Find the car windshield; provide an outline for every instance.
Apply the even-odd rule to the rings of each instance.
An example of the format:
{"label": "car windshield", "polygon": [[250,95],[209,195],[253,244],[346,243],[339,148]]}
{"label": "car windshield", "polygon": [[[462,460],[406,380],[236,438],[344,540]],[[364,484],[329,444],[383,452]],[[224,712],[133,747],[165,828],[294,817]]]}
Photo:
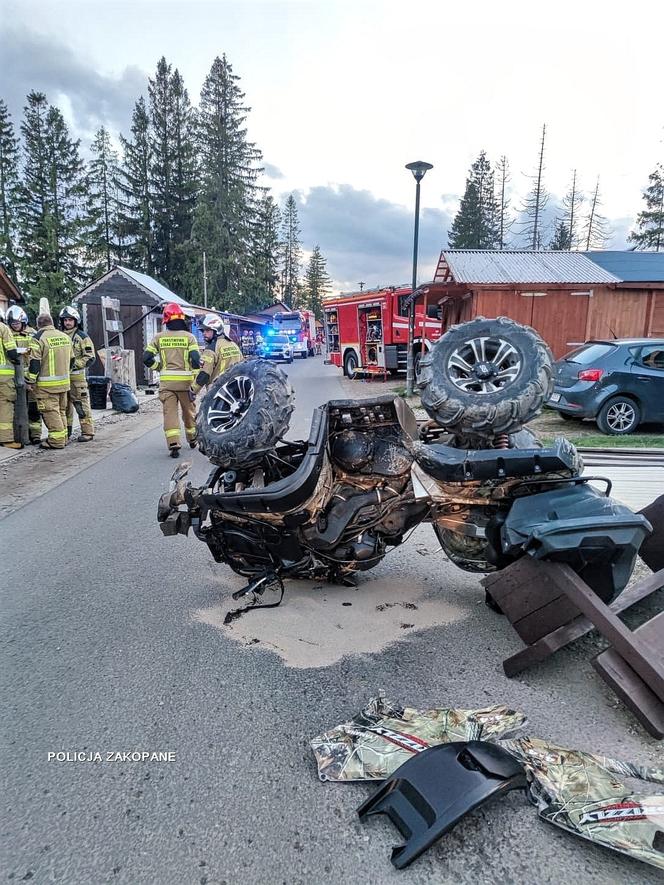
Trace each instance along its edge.
{"label": "car windshield", "polygon": [[614,349],[615,345],[595,343],[597,344],[586,344],[576,349],[565,355],[563,359],[567,362],[572,362],[586,365],[595,362],[605,356]]}
{"label": "car windshield", "polygon": [[271,344],[278,344],[282,345],[288,343],[288,338],[282,335],[278,335],[271,338],[268,343]]}

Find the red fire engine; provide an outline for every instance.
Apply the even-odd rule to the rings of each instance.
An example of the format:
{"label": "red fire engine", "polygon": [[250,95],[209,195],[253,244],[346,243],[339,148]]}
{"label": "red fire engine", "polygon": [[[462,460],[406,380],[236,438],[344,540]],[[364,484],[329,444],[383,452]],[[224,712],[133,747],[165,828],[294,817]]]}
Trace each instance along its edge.
{"label": "red fire engine", "polygon": [[[327,355],[326,362],[342,368],[345,375],[351,378],[363,373],[384,375],[391,371],[406,371],[408,338],[408,297],[412,291],[409,286],[379,288],[350,294],[323,302]],[[422,351],[427,352],[441,334],[441,322],[437,317],[437,306],[428,306],[426,320],[424,316],[425,306],[420,302],[416,308],[414,345],[416,370]]]}
{"label": "red fire engine", "polygon": [[273,316],[272,324],[276,334],[287,335],[291,345],[293,356],[299,356],[305,359],[309,356],[313,356],[315,352],[316,333],[315,324],[315,316],[312,311],[304,309],[278,313]]}

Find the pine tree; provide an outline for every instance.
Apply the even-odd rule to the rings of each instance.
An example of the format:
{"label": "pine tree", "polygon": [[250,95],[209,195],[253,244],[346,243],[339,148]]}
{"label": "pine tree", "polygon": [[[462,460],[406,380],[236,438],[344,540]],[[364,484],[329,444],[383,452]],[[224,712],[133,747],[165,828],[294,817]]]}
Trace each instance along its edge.
{"label": "pine tree", "polygon": [[657,252],[664,249],[664,164],[659,163],[649,177],[649,184],[643,194],[646,208],[638,214],[636,222],[636,229],[629,234],[629,241],[635,244],[637,249],[649,250]]}
{"label": "pine tree", "polygon": [[79,142],[71,139],[62,114],[57,108],[48,106],[44,93],[30,92],[21,129],[24,140],[24,157],[18,217],[21,252],[21,278],[31,298],[48,297],[54,312],[76,293],[85,280],[83,229],[85,222],[83,208],[86,195],[85,167],[79,155]]}
{"label": "pine tree", "polygon": [[250,109],[244,105],[244,95],[238,84],[239,80],[225,56],[215,59],[202,88],[197,118],[197,136],[200,170],[200,190],[194,216],[187,271],[187,292],[193,293],[199,290],[202,277],[202,254],[206,253],[211,302],[224,309],[240,312],[250,304],[252,298],[249,260],[258,195],[256,180],[262,170],[259,165],[261,156],[254,144],[248,141],[245,120]]}
{"label": "pine tree", "polygon": [[605,217],[600,214],[600,209],[602,205],[599,189],[599,176],[598,176],[595,189],[590,201],[590,206],[584,229],[585,249],[603,249],[611,238],[612,234],[611,230]]}
{"label": "pine tree", "polygon": [[471,167],[466,183],[466,190],[449,234],[449,243],[452,248],[477,249],[492,249],[497,245],[498,239],[497,210],[494,183],[494,175],[485,153],[483,150]]}
{"label": "pine tree", "polygon": [[504,250],[507,246],[507,237],[513,223],[513,219],[510,213],[510,205],[509,198],[507,194],[507,187],[508,183],[511,179],[507,157],[503,155],[498,162],[496,170],[498,178],[497,183],[498,194],[497,227],[497,249]]}
{"label": "pine tree", "polygon": [[19,198],[19,142],[15,135],[14,128],[6,103],[0,99],[0,258],[10,276],[16,281],[17,275],[16,236],[17,214],[17,206]]}
{"label": "pine tree", "polygon": [[290,307],[297,307],[300,294],[298,284],[301,260],[300,231],[297,206],[294,196],[290,194],[284,207],[282,221],[282,280],[281,293],[283,302]]}
{"label": "pine tree", "polygon": [[281,245],[279,237],[281,217],[279,209],[272,196],[265,192],[258,205],[255,221],[252,227],[253,239],[250,256],[249,277],[244,289],[251,293],[251,300],[255,308],[263,307],[273,300],[279,277],[279,262]]}
{"label": "pine tree", "polygon": [[545,233],[542,217],[543,212],[548,202],[548,194],[545,189],[543,180],[544,166],[544,156],[546,132],[546,124],[543,124],[537,168],[536,172],[532,177],[533,187],[525,199],[522,209],[525,219],[520,222],[521,232],[526,248],[535,250],[541,249],[544,241]]}
{"label": "pine tree", "polygon": [[121,263],[121,247],[119,242],[117,184],[118,176],[118,156],[112,145],[108,131],[102,125],[96,133],[95,138],[91,146],[91,159],[89,164],[88,185],[88,230],[87,235],[88,255],[92,268],[92,276],[96,277],[111,269],[113,262]]}
{"label": "pine tree", "polygon": [[127,139],[121,136],[123,159],[118,180],[119,196],[119,235],[124,244],[123,254],[131,267],[151,275],[154,271],[152,256],[153,227],[152,218],[152,203],[150,189],[151,152],[149,134],[149,119],[144,98],[142,96],[135,104],[132,117],[131,138]]}
{"label": "pine tree", "polygon": [[327,262],[321,253],[319,245],[315,245],[307,266],[304,283],[304,306],[313,311],[316,318],[322,321],[323,315],[322,307],[324,298],[331,288],[332,281],[327,271]]}
{"label": "pine tree", "polygon": [[577,186],[577,173],[575,168],[572,174],[572,181],[569,189],[563,200],[562,210],[556,220],[554,234],[549,248],[565,251],[577,249],[579,244],[579,212],[583,197]]}

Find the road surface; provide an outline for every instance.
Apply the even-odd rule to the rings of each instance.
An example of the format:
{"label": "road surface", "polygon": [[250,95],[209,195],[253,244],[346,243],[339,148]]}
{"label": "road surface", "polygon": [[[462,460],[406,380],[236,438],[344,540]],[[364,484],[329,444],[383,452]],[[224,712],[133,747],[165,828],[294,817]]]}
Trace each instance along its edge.
{"label": "road surface", "polygon": [[[200,885],[248,883],[475,883],[654,883],[661,880],[654,869],[597,848],[540,822],[523,797],[514,794],[472,816],[404,872],[396,872],[388,858],[399,836],[384,817],[360,826],[354,810],[373,791],[366,785],[319,783],[308,740],[349,717],[380,691],[408,705],[472,707],[504,702],[528,713],[530,733],[563,744],[654,764],[662,749],[641,730],[594,674],[588,660],[598,644],[589,637],[519,679],[505,679],[500,662],[520,645],[505,621],[484,607],[477,579],[452,567],[440,554],[430,527],[423,527],[353,589],[289,585],[281,608],[248,614],[229,627],[219,626],[231,592],[243,583],[194,539],[162,537],[155,519],[156,502],[172,470],[155,415],[144,434],[109,452],[39,496],[20,460],[7,481],[24,486],[28,502],[2,520],[2,656],[0,670],[3,807],[0,860],[5,882]],[[287,367],[298,394],[292,438],[306,435],[312,406],[330,397],[347,395],[336,372],[317,358]],[[101,754],[103,761],[58,761],[48,756],[55,753]],[[133,761],[129,753],[163,753],[162,761]],[[195,453],[195,479],[208,473],[203,457]],[[415,599],[417,610],[402,607]]]}

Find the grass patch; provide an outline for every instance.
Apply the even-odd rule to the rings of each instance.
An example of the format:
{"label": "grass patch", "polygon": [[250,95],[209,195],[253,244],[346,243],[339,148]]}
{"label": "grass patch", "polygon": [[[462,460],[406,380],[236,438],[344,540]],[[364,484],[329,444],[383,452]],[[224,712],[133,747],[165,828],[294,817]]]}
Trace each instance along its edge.
{"label": "grass patch", "polygon": [[[576,447],[607,448],[664,448],[664,435],[640,434],[632,434],[624,436],[612,436],[600,434],[580,435],[571,436],[562,431],[558,435],[569,436]],[[539,434],[541,441],[545,444],[551,444],[556,437],[548,434]]]}

